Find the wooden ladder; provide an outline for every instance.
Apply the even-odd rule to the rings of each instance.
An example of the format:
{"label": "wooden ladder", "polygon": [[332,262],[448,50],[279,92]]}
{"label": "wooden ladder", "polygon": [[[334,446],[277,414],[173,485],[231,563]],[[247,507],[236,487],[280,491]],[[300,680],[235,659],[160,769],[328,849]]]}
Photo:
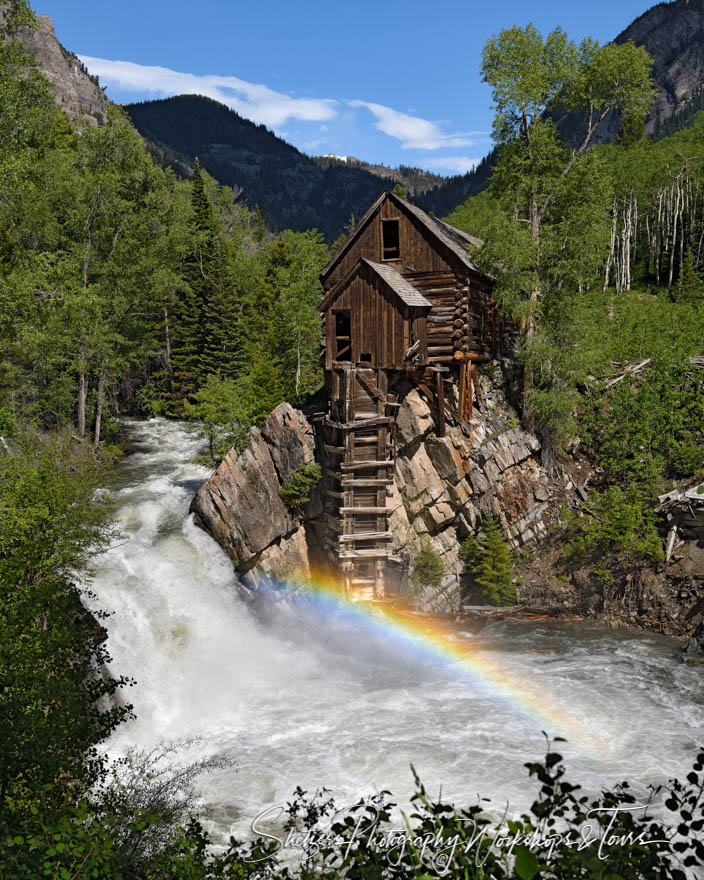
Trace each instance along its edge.
{"label": "wooden ladder", "polygon": [[387,375],[383,370],[355,367],[341,368],[335,387],[338,392],[331,401],[330,417],[325,420],[326,479],[329,517],[337,544],[336,553],[348,596],[353,601],[383,601],[386,595],[385,584],[387,562],[391,556],[391,535],[388,522],[387,489],[392,483],[395,460],[392,429],[394,407],[388,397]]}

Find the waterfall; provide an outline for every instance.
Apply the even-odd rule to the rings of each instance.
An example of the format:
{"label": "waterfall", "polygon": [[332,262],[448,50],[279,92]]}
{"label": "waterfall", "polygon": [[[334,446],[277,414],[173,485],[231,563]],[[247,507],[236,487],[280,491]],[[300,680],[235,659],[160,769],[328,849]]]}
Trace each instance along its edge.
{"label": "waterfall", "polygon": [[[127,423],[137,450],[121,463],[119,484],[113,489],[122,537],[96,558],[89,605],[112,613],[106,622],[112,671],[137,681],[124,695],[134,706],[136,719],[120,726],[106,746],[117,757],[130,748],[147,749],[162,741],[199,736],[195,757],[225,756],[235,763],[200,780],[208,826],[217,832],[246,831],[252,818],[271,804],[285,803],[297,785],[309,790],[328,786],[342,803],[387,787],[403,801],[412,791],[411,762],[431,792],[466,804],[480,794],[519,810],[527,807],[537,791],[522,765],[542,755],[544,743],[539,722],[472,683],[450,666],[424,660],[361,626],[336,619],[315,607],[283,600],[270,605],[267,615],[255,614],[242,598],[228,557],[187,515],[191,496],[210,472],[192,461],[200,441],[193,429],[161,419]],[[594,761],[567,743],[568,777],[594,790],[627,777],[642,787],[688,770],[704,724],[704,699],[695,674],[674,661],[676,641],[640,633],[605,631],[588,625],[506,624],[492,624],[480,634],[482,649],[545,685],[545,692],[565,702],[584,724],[599,723],[609,734],[603,759]],[[458,630],[457,639],[478,638]]]}

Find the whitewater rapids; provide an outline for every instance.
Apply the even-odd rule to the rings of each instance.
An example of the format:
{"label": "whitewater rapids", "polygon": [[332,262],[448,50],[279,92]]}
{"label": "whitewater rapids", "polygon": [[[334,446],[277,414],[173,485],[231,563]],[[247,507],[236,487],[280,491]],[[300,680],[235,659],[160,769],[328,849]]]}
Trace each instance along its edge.
{"label": "whitewater rapids", "polygon": [[[522,765],[543,755],[545,723],[510,702],[502,701],[451,664],[433,662],[366,627],[339,620],[315,606],[280,604],[262,621],[240,598],[230,561],[211,538],[196,527],[187,512],[192,496],[210,471],[191,462],[200,442],[194,430],[163,419],[127,423],[136,451],[119,464],[119,481],[113,491],[123,538],[94,560],[93,605],[112,614],[106,621],[112,672],[137,681],[124,695],[134,706],[136,719],[120,726],[106,746],[115,757],[131,748],[148,749],[165,740],[200,737],[192,758],[218,755],[233,759],[235,765],[203,777],[198,784],[207,826],[218,835],[246,832],[253,818],[270,806],[287,802],[298,784],[306,790],[328,787],[342,805],[386,787],[403,803],[412,792],[411,763],[431,792],[465,805],[481,795],[517,810],[527,808],[538,790]],[[572,744],[561,744],[570,779],[593,791],[626,778],[641,788],[686,773],[702,740],[704,705],[700,672],[676,662],[677,640],[640,633],[607,631],[589,626],[494,624],[481,632],[480,649],[542,688],[547,702],[567,706],[583,726],[597,730],[605,748],[597,759]],[[456,639],[477,639],[459,630]]]}

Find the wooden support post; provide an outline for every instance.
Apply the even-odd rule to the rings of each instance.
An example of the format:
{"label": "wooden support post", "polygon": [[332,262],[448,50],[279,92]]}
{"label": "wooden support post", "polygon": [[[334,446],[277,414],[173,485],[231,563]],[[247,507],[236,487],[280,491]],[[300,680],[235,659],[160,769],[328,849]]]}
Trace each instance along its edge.
{"label": "wooden support post", "polygon": [[458,411],[461,419],[464,421],[466,391],[467,391],[465,366],[464,362],[460,362],[460,373],[459,396],[459,400]]}
{"label": "wooden support post", "polygon": [[473,388],[472,384],[473,364],[472,360],[468,359],[466,363],[467,379],[466,378],[467,390],[467,415],[464,421],[468,422],[471,420],[473,412]]}
{"label": "wooden support post", "polygon": [[445,437],[445,401],[443,376],[442,372],[438,370],[436,373],[436,389],[438,416],[438,437]]}

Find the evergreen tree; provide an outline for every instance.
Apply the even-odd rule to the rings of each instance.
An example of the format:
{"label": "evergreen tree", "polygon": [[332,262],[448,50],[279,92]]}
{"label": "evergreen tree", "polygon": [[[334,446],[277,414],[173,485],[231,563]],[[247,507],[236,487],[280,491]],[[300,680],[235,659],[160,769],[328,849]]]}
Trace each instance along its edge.
{"label": "evergreen tree", "polygon": [[691,248],[689,248],[683,262],[677,287],[674,292],[674,297],[677,302],[688,303],[700,303],[704,301],[704,279],[697,265],[696,259]]}
{"label": "evergreen tree", "polygon": [[510,605],[515,603],[517,596],[513,581],[513,570],[510,549],[499,523],[494,516],[488,516],[479,537],[469,536],[463,544],[460,555],[486,598],[494,605]]}
{"label": "evergreen tree", "polygon": [[423,540],[421,550],[414,560],[411,575],[411,581],[417,592],[421,592],[426,588],[437,588],[441,584],[446,572],[440,554],[432,548],[429,540]]}
{"label": "evergreen tree", "polygon": [[225,248],[221,238],[216,238],[210,280],[205,309],[203,327],[202,350],[199,365],[201,376],[217,375],[232,378],[236,375],[237,321],[237,300],[229,276]]}
{"label": "evergreen tree", "polygon": [[185,399],[192,398],[199,386],[205,342],[206,313],[211,294],[215,261],[216,224],[205,188],[200,165],[196,158],[191,193],[191,248],[184,261],[183,268],[183,284],[173,309],[173,348],[171,360],[173,372],[174,392],[173,402],[178,410]]}

